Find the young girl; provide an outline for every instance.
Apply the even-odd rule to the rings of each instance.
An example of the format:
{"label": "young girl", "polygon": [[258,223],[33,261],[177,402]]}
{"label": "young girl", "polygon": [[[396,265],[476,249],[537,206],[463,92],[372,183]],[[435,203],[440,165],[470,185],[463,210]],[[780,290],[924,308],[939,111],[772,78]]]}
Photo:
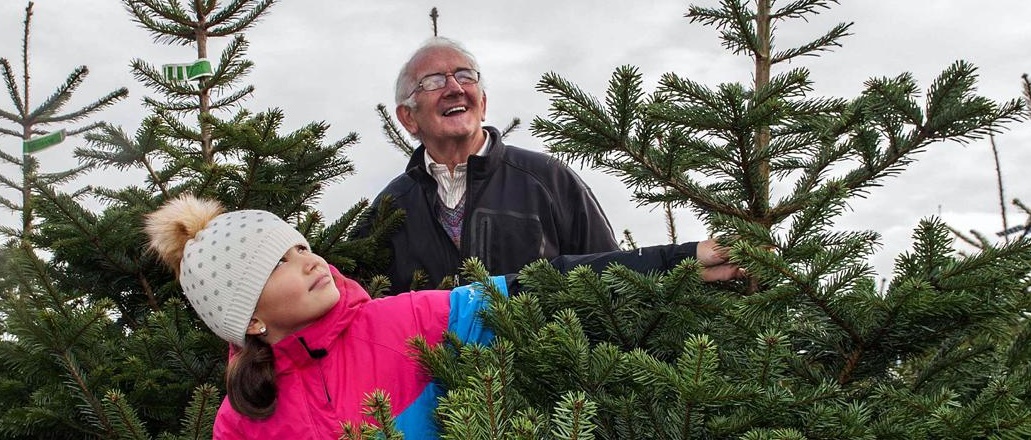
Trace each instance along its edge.
{"label": "young girl", "polygon": [[[488,343],[493,335],[481,325],[476,313],[485,307],[485,299],[468,285],[450,291],[427,290],[372,300],[366,291],[310,250],[306,239],[289,224],[268,211],[246,210],[225,213],[217,202],[184,196],[169,202],[145,219],[152,249],[172,268],[193,308],[210,329],[232,345],[226,380],[227,395],[216,416],[213,436],[217,439],[253,438],[336,439],[342,434],[342,422],[372,421],[361,414],[364,396],[378,389],[388,393],[399,430],[412,439],[437,437],[432,414],[441,391],[421,368],[407,341],[422,336],[430,345],[441,342],[446,331],[452,331],[464,342]],[[561,268],[585,263],[600,268],[614,260],[641,268],[666,268],[695,253],[696,243],[622,252],[563,258],[552,263]],[[738,275],[709,240],[696,245],[704,265],[713,266],[706,278],[725,279]],[[506,296],[509,286],[503,276],[491,279]]]}

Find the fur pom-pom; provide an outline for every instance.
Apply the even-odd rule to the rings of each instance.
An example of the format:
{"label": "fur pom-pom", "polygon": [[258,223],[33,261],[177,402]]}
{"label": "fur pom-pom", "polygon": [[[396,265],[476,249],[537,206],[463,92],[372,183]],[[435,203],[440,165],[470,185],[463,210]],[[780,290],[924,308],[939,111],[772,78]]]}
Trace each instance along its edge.
{"label": "fur pom-pom", "polygon": [[160,259],[171,268],[178,279],[181,262],[186,244],[191,239],[195,237],[197,233],[206,227],[208,223],[224,211],[220,203],[213,200],[199,199],[192,195],[185,194],[165,203],[161,208],[146,216],[145,223],[145,230],[150,238],[150,249],[156,252]]}

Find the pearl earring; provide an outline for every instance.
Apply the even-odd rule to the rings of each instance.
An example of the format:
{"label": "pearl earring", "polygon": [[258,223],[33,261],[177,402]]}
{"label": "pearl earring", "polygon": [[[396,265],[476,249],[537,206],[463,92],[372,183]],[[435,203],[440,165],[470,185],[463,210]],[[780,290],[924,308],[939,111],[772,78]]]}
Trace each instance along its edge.
{"label": "pearl earring", "polygon": [[263,326],[259,328],[259,332],[263,337],[268,335],[267,328]]}

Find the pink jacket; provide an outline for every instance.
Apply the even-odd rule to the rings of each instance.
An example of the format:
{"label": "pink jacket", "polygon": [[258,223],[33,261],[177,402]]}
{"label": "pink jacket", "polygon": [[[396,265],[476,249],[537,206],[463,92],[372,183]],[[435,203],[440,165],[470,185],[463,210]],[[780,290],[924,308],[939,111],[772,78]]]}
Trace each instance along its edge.
{"label": "pink jacket", "polygon": [[419,291],[373,300],[362,287],[332,268],[334,278],[341,295],[340,301],[320,320],[273,345],[277,375],[278,395],[274,414],[265,420],[255,420],[238,414],[225,398],[216,417],[213,435],[214,439],[336,439],[341,435],[343,421],[356,425],[372,419],[362,414],[362,401],[377,388],[387,393],[399,428],[411,439],[437,436],[432,416],[440,391],[420,365],[408,343],[414,336],[423,336],[430,345],[440,343],[446,330],[453,330],[466,341],[487,342],[492,338],[490,332],[482,328],[476,314],[484,305],[483,297],[468,287],[447,291]]}

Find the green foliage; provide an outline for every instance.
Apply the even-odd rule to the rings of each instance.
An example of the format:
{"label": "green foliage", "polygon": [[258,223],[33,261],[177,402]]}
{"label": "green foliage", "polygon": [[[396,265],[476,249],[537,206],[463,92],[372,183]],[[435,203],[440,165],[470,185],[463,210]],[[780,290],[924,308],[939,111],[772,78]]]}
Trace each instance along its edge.
{"label": "green foliage", "polygon": [[[89,156],[103,165],[151,170],[144,186],[97,190],[93,193],[107,201],[107,208],[98,213],[85,208],[76,197],[42,185],[35,186],[43,227],[32,237],[35,245],[50,252],[50,263],[21,279],[48,278],[53,292],[77,292],[73,311],[104,317],[108,334],[100,344],[81,339],[61,341],[108,362],[85,363],[77,356],[57,365],[65,370],[105,379],[100,389],[82,381],[78,397],[58,402],[71,418],[106,433],[143,432],[149,435],[169,435],[180,430],[190,437],[209,436],[219,391],[210,384],[221,384],[225,366],[226,344],[207,331],[180,298],[181,293],[171,274],[148,253],[142,230],[142,216],[180,192],[191,192],[220,200],[230,209],[252,208],[269,210],[294,221],[316,251],[344,270],[374,263],[369,260],[383,253],[372,249],[376,241],[350,242],[343,240],[366,204],[358,205],[328,225],[313,207],[326,184],[352,173],[352,163],[343,156],[344,149],[356,141],[355,135],[330,144],[324,143],[325,124],[312,124],[287,134],[279,134],[283,115],[278,109],[252,116],[243,111],[234,124],[214,122],[215,132],[222,133],[215,145],[214,163],[205,163],[198,154],[168,142],[150,140],[161,129],[146,125],[132,142],[111,128],[102,133],[109,139],[128,141],[103,145],[98,136]],[[49,306],[36,301],[25,306],[28,311],[68,302],[53,300]],[[28,328],[15,327],[9,331],[25,342]],[[131,149],[147,141],[154,149]],[[102,346],[118,353],[94,352]],[[184,419],[183,412],[190,410],[195,414]],[[70,386],[70,381],[48,387]],[[39,339],[57,337],[48,333]]]}
{"label": "green foliage", "polygon": [[[756,83],[707,86],[669,72],[652,94],[644,92],[640,72],[629,66],[617,69],[602,100],[551,72],[538,86],[552,97],[551,115],[534,120],[533,129],[559,155],[615,174],[635,190],[638,202],[695,207],[714,232],[725,235],[732,259],[748,271],[749,280],[703,284],[697,263],[687,260],[668,271],[642,274],[614,265],[599,274],[582,267],[563,275],[542,260],[520,272],[521,295],[505,299],[489,281],[481,264],[467,263],[463,277],[480,282],[490,306],[483,318],[497,336],[492,346],[462,345],[452,336],[436,347],[414,342],[426,365],[446,390],[437,413],[444,438],[601,439],[646,438],[843,439],[1026,438],[1031,435],[1031,326],[1028,321],[1031,242],[1022,239],[960,255],[943,223],[925,219],[914,232],[912,249],[899,256],[891,282],[878,291],[868,261],[880,238],[875,232],[834,231],[835,220],[854,198],[901,171],[939,139],[974,141],[1023,116],[1020,102],[995,103],[974,94],[975,68],[962,61],[949,66],[923,93],[909,74],[871,79],[856,99],[816,98],[805,68],[772,74],[771,66],[835,47],[851,26],[843,23],[800,47],[772,50],[773,23],[810,16],[835,2],[802,0],[773,7],[769,1],[725,0],[715,9],[691,7],[688,19],[720,28],[725,47],[756,60]],[[147,100],[154,110],[134,133],[106,125],[90,135],[91,147],[76,151],[84,165],[144,173],[142,184],[66,194],[59,185],[73,173],[30,181],[41,225],[23,241],[0,248],[0,436],[7,438],[207,438],[219,403],[226,350],[182,302],[173,276],[148,253],[140,228],[143,215],[183,191],[217,199],[230,209],[265,208],[293,222],[319,253],[345,271],[367,280],[373,294],[386,288],[376,271],[390,258],[380,246],[404,215],[376,209],[367,240],[345,240],[368,207],[364,201],[331,221],[315,210],[323,189],[354,171],[344,152],[358,137],[326,141],[327,125],[318,122],[284,133],[282,111],[238,111],[226,120],[211,115],[213,109],[233,107],[245,94],[229,85],[252,66],[242,58],[247,42],[239,37],[226,47],[214,77],[194,84],[167,82],[141,60],[134,64],[138,78],[165,98]],[[203,47],[194,35],[229,36],[251,25],[273,2],[165,2],[125,0],[129,12],[161,41]],[[364,402],[374,423],[344,426],[343,438],[399,438],[388,396],[375,392]],[[89,196],[104,203],[99,212],[86,208]]]}
{"label": "green foliage", "polygon": [[[1,353],[0,438],[140,438],[185,439],[210,438],[214,416],[222,400],[227,345],[208,331],[185,302],[171,272],[150,253],[142,229],[143,217],[169,199],[186,192],[218,200],[228,209],[267,209],[290,221],[307,237],[314,250],[344,271],[383,265],[387,257],[379,246],[386,231],[396,228],[402,216],[385,212],[368,240],[345,241],[368,202],[361,202],[336,219],[327,219],[315,209],[324,190],[354,172],[345,152],[358,138],[354,133],[334,142],[326,139],[328,124],[317,122],[284,131],[284,113],[277,108],[255,114],[241,109],[226,120],[212,116],[211,111],[235,105],[250,89],[211,99],[209,92],[227,91],[252,65],[241,58],[247,43],[238,35],[219,61],[212,77],[195,84],[167,80],[140,60],[134,63],[137,78],[166,98],[147,100],[154,110],[134,133],[104,124],[87,136],[89,147],[75,150],[83,168],[109,168],[145,176],[139,184],[66,193],[61,185],[70,174],[28,182],[39,224],[20,244],[2,248],[4,269],[0,274]],[[203,47],[186,28],[200,25],[208,37],[228,36],[247,28],[273,1],[189,2],[187,13],[176,1],[124,1],[134,19],[164,40]],[[183,121],[198,120],[196,128]]]}
{"label": "green foliage", "polygon": [[[867,80],[864,91],[854,99],[812,97],[813,85],[805,68],[773,73],[776,64],[836,47],[852,26],[843,23],[800,47],[774,50],[772,31],[788,19],[805,18],[837,2],[811,0],[779,4],[726,0],[717,8],[690,7],[688,19],[719,28],[725,48],[755,60],[755,83],[707,86],[672,73],[663,75],[655,92],[645,93],[638,69],[627,65],[614,71],[604,97],[599,99],[554,73],[544,74],[537,88],[552,97],[550,114],[534,120],[532,128],[561,157],[616,175],[634,190],[638,202],[693,207],[716,234],[725,235],[732,259],[750,274],[746,281],[702,284],[697,264],[688,260],[666,273],[640,274],[615,265],[598,274],[581,267],[563,276],[543,260],[521,271],[522,295],[509,299],[494,295],[484,320],[497,334],[491,347],[448,345],[421,349],[424,362],[450,391],[438,410],[445,434],[460,438],[505,438],[519,426],[531,426],[539,437],[581,430],[579,435],[611,439],[636,438],[839,439],[1024,438],[1031,427],[1028,328],[1031,241],[1022,240],[982,247],[974,254],[957,254],[947,227],[935,218],[922,221],[914,233],[912,250],[899,256],[891,282],[878,291],[868,260],[881,238],[874,232],[835,231],[834,225],[850,200],[902,171],[937,140],[974,141],[1024,117],[1020,101],[996,103],[975,94],[976,68],[961,60],[950,65],[922,94],[910,74]],[[560,418],[573,412],[570,399],[583,403],[583,422]]]}
{"label": "green foliage", "polygon": [[[3,382],[12,392],[0,399],[0,431],[6,437],[35,436],[45,432],[50,438],[114,437],[118,436],[149,437],[147,428],[159,431],[175,429],[187,403],[196,406],[217,399],[214,388],[199,385],[222,374],[218,358],[210,356],[213,348],[224,352],[224,345],[207,332],[201,332],[180,303],[170,300],[166,305],[167,311],[153,315],[147,325],[134,328],[118,324],[116,303],[106,298],[90,298],[88,294],[61,287],[54,264],[43,261],[30,249],[9,247],[5,249],[5,286],[0,307],[4,316],[5,335],[11,335],[0,344],[5,372]],[[212,409],[198,408],[191,411],[214,417]],[[191,398],[190,393],[196,388],[198,392]],[[146,408],[143,414],[135,408]]]}
{"label": "green foliage", "polygon": [[[16,130],[0,125],[0,135],[11,136],[23,141],[55,131],[43,129],[49,126],[77,123],[127,97],[129,91],[124,87],[114,91],[78,109],[62,113],[71,96],[84,81],[89,72],[86,66],[78,66],[53,93],[33,109],[27,107],[31,97],[29,41],[33,5],[30,1],[26,7],[21,55],[23,70],[20,75],[25,89],[20,88],[16,73],[6,58],[0,57],[0,70],[14,109],[13,113],[0,109],[0,123],[14,125]],[[34,225],[34,218],[31,188],[33,184],[56,185],[64,183],[78,176],[90,167],[84,165],[60,172],[40,173],[38,161],[24,152],[20,158],[0,151],[0,161],[22,169],[22,181],[18,182],[6,176],[0,176],[0,185],[23,194],[20,203],[0,196],[0,205],[14,212],[20,212],[22,217],[21,229],[0,227],[0,236],[19,237],[26,241]],[[97,128],[102,123],[94,123],[78,127],[64,128],[68,136],[80,134]]]}
{"label": "green foliage", "polygon": [[[213,156],[213,142],[220,136],[211,129],[216,120],[211,111],[230,109],[254,91],[253,85],[235,89],[236,83],[253,68],[253,63],[243,58],[248,44],[242,33],[268,12],[276,0],[247,0],[187,2],[185,9],[179,0],[122,0],[123,4],[134,20],[153,35],[156,42],[196,47],[198,59],[208,59],[208,39],[233,36],[233,40],[224,48],[218,60],[212,60],[212,76],[198,78],[195,83],[185,80],[165,78],[163,72],[141,59],[134,59],[131,64],[134,77],[146,86],[164,95],[164,99],[146,97],[144,102],[155,111],[155,115],[172,130],[172,137],[185,144],[193,144],[205,161],[210,162]],[[195,128],[182,120],[181,116],[196,117],[200,125]]]}
{"label": "green foliage", "polygon": [[[774,260],[789,272],[763,281],[767,288],[750,296],[741,296],[742,285],[713,286],[701,284],[695,263],[688,261],[666,274],[641,275],[614,265],[599,275],[581,268],[563,276],[542,262],[528,267],[520,275],[524,292],[511,300],[492,294],[485,320],[498,335],[492,347],[461,346],[455,341],[437,348],[421,346],[424,362],[450,391],[438,410],[447,438],[508,438],[520,426],[533,426],[537,435],[581,425],[557,418],[569,413],[569,393],[584,393],[581,401],[596,405],[586,420],[598,438],[948,438],[1019,437],[1031,429],[1031,412],[1026,407],[1031,369],[1025,361],[1031,350],[1026,343],[1028,296],[1023,287],[1031,260],[1031,243],[1025,241],[964,258],[955,256],[945,225],[927,220],[915,233],[913,250],[903,255],[890,288],[882,295],[875,293],[870,276],[849,284],[832,277],[813,282],[804,272],[815,261],[830,261],[835,249],[753,259],[742,251],[739,258],[760,268]],[[661,314],[662,325],[678,331],[679,347],[654,343],[665,330],[623,349],[631,330],[651,321],[649,313]],[[624,305],[635,296],[647,297],[648,304]],[[707,305],[703,313],[691,304]]]}
{"label": "green foliage", "polygon": [[363,422],[359,425],[349,422],[342,422],[342,434],[339,440],[362,440],[367,439],[400,440],[404,438],[403,434],[398,430],[392,412],[389,396],[381,390],[377,390],[366,396],[363,402],[363,413],[373,419],[374,423]]}

